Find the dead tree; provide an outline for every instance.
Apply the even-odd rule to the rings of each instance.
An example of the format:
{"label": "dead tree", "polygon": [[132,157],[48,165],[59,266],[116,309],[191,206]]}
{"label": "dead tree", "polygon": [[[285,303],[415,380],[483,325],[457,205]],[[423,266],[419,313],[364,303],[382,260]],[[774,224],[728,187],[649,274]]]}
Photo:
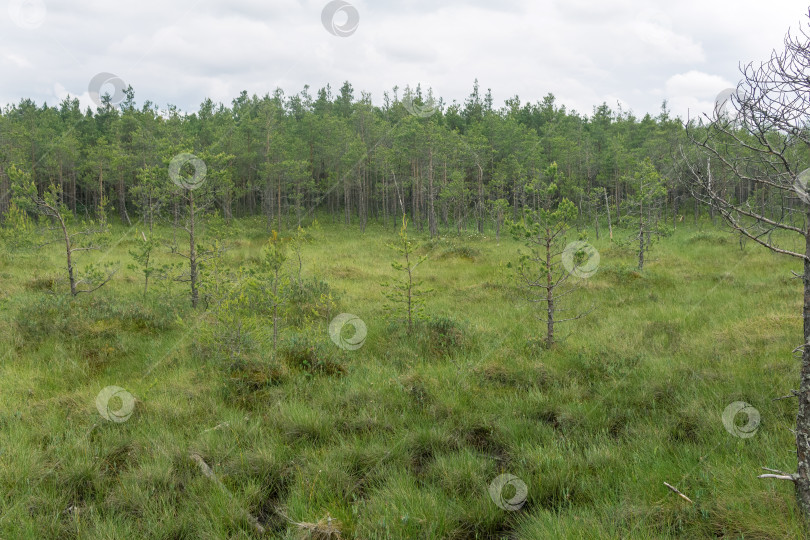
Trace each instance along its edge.
{"label": "dead tree", "polygon": [[48,230],[56,233],[56,238],[44,243],[40,247],[57,243],[64,245],[65,264],[71,296],[75,297],[83,293],[91,293],[106,285],[118,270],[110,263],[100,266],[93,264],[86,265],[83,271],[79,272],[76,265],[76,254],[84,252],[99,250],[101,248],[93,242],[94,236],[104,233],[101,226],[91,223],[81,230],[73,230],[69,225],[69,210],[61,204],[61,187],[55,184],[50,185],[40,196],[28,174],[13,167],[9,171],[13,181],[17,200],[21,206],[49,219]]}
{"label": "dead tree", "polygon": [[[810,33],[803,27],[796,36],[788,32],[784,40],[784,50],[773,52],[769,60],[759,64],[750,63],[740,67],[742,79],[723,110],[717,110],[707,123],[689,124],[686,129],[693,146],[680,152],[691,172],[692,193],[705,202],[739,233],[774,252],[799,259],[803,264],[803,273],[799,276],[803,282],[803,339],[799,389],[791,393],[799,400],[796,425],[797,469],[796,473],[761,476],[793,481],[798,504],[806,519],[810,518],[810,201],[803,171],[809,167],[810,127]],[[756,199],[757,191],[780,194],[783,201],[804,201],[801,205],[790,204],[779,213],[765,212]],[[795,205],[801,214],[798,225],[791,215]]]}

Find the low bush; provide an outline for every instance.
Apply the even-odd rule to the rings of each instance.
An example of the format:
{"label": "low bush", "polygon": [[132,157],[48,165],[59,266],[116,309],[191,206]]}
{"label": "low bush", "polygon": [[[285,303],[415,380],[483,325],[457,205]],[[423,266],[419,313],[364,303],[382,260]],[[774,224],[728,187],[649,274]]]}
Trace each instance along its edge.
{"label": "low bush", "polygon": [[466,259],[474,262],[481,254],[479,250],[466,246],[460,245],[462,246],[451,246],[445,249],[439,256],[440,259],[457,258]]}
{"label": "low bush", "polygon": [[229,365],[226,371],[224,390],[224,397],[226,402],[236,405],[246,407],[265,403],[272,389],[282,384],[289,378],[285,368],[278,363],[270,361],[240,360]]}
{"label": "low bush", "polygon": [[463,326],[451,317],[443,316],[432,317],[420,322],[420,335],[424,346],[428,352],[435,356],[440,356],[447,355],[463,347],[465,343],[465,332]]}
{"label": "low bush", "polygon": [[311,278],[300,281],[292,280],[288,291],[287,320],[291,325],[300,327],[315,320],[329,321],[332,315],[338,313],[338,307],[339,295],[332,289],[328,283],[317,278]]}
{"label": "low bush", "polygon": [[86,339],[88,335],[94,335],[105,331],[113,335],[122,331],[139,332],[149,332],[166,331],[175,325],[175,314],[172,306],[98,295],[73,299],[66,295],[46,295],[37,298],[33,301],[22,306],[17,313],[15,321],[20,334],[27,340],[37,340],[45,336],[54,336],[64,339]]}
{"label": "low bush", "polygon": [[294,333],[285,340],[280,351],[280,357],[288,367],[305,372],[310,375],[341,375],[346,371],[339,354],[340,350],[331,342],[316,341],[304,333]]}

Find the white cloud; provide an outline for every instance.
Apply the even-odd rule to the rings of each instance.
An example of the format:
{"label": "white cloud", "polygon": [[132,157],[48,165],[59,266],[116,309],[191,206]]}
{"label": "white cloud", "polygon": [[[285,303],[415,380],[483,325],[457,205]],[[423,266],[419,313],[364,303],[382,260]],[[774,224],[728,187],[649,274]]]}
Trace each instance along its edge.
{"label": "white cloud", "polygon": [[687,64],[699,64],[707,60],[702,47],[689,36],[679,34],[670,29],[648,21],[639,21],[633,26],[639,42],[639,50],[646,61],[654,61]]}
{"label": "white cloud", "polygon": [[31,63],[24,57],[20,55],[12,53],[7,52],[3,54],[3,59],[8,62],[20,68],[29,68],[33,67]]}
{"label": "white cloud", "polygon": [[419,82],[432,87],[448,102],[466,100],[477,77],[484,93],[491,86],[497,107],[516,93],[525,101],[537,101],[551,91],[565,105],[586,114],[603,101],[614,107],[617,99],[638,115],[657,114],[662,100],[667,98],[673,113],[685,116],[688,109],[712,105],[715,94],[735,81],[739,61],[764,59],[772,48],[779,47],[786,28],[802,20],[807,7],[797,0],[782,0],[766,4],[749,0],[689,0],[655,6],[641,0],[555,0],[551,1],[427,0],[356,0],[361,24],[351,37],[334,37],[323,28],[320,16],[326,0],[236,0],[227,3],[213,0],[143,1],[131,5],[97,0],[77,0],[69,4],[48,2],[45,23],[34,31],[18,27],[0,10],[0,63],[3,67],[0,96],[15,102],[24,97],[52,101],[66,92],[85,97],[90,79],[99,72],[113,72],[134,87],[138,102],[148,99],[162,106],[171,103],[193,111],[205,97],[228,103],[243,89],[262,95],[281,85],[288,94],[297,93],[308,83],[314,91],[330,82],[334,89],[349,79],[358,95],[365,89],[380,104],[383,91]]}
{"label": "white cloud", "polygon": [[685,120],[687,113],[690,118],[705,114],[711,114],[714,109],[716,99],[719,93],[728,88],[734,88],[736,84],[720,76],[694,71],[674,75],[667,80],[665,86],[665,95],[669,102],[671,108],[676,111],[688,111],[683,114]]}

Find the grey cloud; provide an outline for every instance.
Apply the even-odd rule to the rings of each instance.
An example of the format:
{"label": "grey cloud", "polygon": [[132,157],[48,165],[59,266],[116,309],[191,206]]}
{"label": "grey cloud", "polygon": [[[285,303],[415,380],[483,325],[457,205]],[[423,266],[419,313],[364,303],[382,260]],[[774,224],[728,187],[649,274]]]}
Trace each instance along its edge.
{"label": "grey cloud", "polygon": [[561,103],[586,113],[603,101],[623,100],[636,114],[657,113],[662,99],[669,99],[675,113],[685,116],[687,109],[713,99],[696,81],[693,71],[705,75],[705,81],[736,81],[738,62],[765,58],[773,47],[778,47],[787,28],[801,21],[807,7],[794,0],[767,6],[753,0],[711,2],[691,0],[657,6],[641,0],[492,1],[367,0],[352,2],[361,14],[358,31],[346,39],[330,35],[322,26],[320,16],[326,0],[204,0],[175,3],[148,0],[127,4],[80,0],[70,3],[46,2],[47,16],[42,26],[32,31],[14,25],[4,9],[0,14],[0,97],[6,104],[27,97],[53,104],[65,91],[77,96],[87,92],[88,81],[99,72],[115,73],[133,86],[139,102],[171,103],[193,111],[205,97],[228,102],[242,89],[262,95],[281,85],[288,94],[298,93],[306,83],[315,88],[331,83],[334,88],[349,79],[358,94],[365,89],[379,104],[384,91],[404,84],[431,86],[447,102],[464,101],[477,77],[483,89],[491,87],[497,104],[518,93],[524,101],[536,101],[552,91]]}

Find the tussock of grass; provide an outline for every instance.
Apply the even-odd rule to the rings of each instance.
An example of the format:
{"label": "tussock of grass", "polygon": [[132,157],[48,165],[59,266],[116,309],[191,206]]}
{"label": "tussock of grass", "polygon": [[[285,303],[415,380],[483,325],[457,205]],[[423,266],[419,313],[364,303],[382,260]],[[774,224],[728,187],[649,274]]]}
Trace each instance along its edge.
{"label": "tussock of grass", "polygon": [[446,248],[438,255],[437,259],[448,259],[452,258],[465,259],[471,261],[475,261],[481,254],[480,250],[472,247],[463,245],[459,246],[454,245]]}
{"label": "tussock of grass", "polygon": [[[790,470],[795,402],[771,400],[795,388],[799,368],[790,352],[801,342],[800,283],[789,276],[795,265],[749,246],[743,250],[726,232],[682,228],[656,245],[644,273],[635,271],[633,253],[595,240],[603,265],[571,299],[573,311],[595,309],[588,317],[559,326],[559,344],[542,348],[543,327],[532,306],[518,295],[503,268],[520,244],[477,236],[437,240],[424,248],[431,258],[418,272],[435,290],[426,301],[428,320],[418,322],[411,334],[383,319],[379,282],[392,272],[383,247],[395,232],[371,225],[364,234],[326,226],[322,238],[303,246],[303,278],[285,312],[277,352],[267,322],[241,327],[190,311],[182,283],[159,284],[144,298],[140,277],[123,269],[106,289],[73,300],[65,298],[58,250],[38,256],[38,278],[5,256],[0,319],[0,421],[0,538],[258,538],[252,515],[272,538],[631,538],[801,538],[805,533],[789,486],[756,479],[762,465]],[[235,221],[238,241],[225,257],[226,268],[252,264],[266,238],[261,221]],[[135,396],[135,414],[120,425],[100,418],[94,401],[101,388],[119,385]],[[732,438],[719,417],[732,401],[748,401],[760,411],[763,421],[751,439]],[[328,321],[342,311],[358,315],[369,329],[361,349],[342,350],[327,336]],[[491,482],[505,472],[526,483],[527,501],[514,513],[498,507],[488,493]],[[188,457],[192,451],[204,457],[228,492],[206,479]],[[663,487],[664,480],[677,486],[696,503],[690,505]],[[127,260],[123,243],[107,257]],[[48,293],[53,275],[58,295]]]}

